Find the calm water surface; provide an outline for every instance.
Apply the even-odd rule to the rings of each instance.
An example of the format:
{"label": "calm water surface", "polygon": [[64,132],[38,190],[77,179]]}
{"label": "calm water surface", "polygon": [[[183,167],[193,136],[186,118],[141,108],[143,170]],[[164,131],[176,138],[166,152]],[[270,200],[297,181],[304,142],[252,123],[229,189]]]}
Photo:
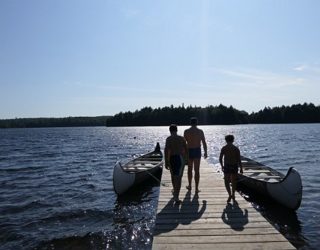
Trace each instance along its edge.
{"label": "calm water surface", "polygon": [[[152,244],[152,231],[154,226],[159,188],[156,182],[151,181],[144,186],[120,199],[113,193],[112,178],[113,166],[117,160],[125,160],[153,149],[157,140],[163,145],[168,133],[168,127],[115,128],[92,127],[84,128],[1,129],[0,135],[0,249],[150,249]],[[235,135],[236,143],[244,155],[270,166],[285,174],[292,165],[301,173],[303,184],[303,199],[300,209],[296,212],[290,212],[276,205],[245,192],[241,194],[250,202],[279,230],[299,249],[317,249],[320,244],[320,128],[320,124],[301,124],[297,125],[250,125],[228,126],[203,126],[208,145],[209,163],[217,164],[219,151],[224,142],[224,135],[230,133]],[[179,127],[181,134],[186,127]]]}

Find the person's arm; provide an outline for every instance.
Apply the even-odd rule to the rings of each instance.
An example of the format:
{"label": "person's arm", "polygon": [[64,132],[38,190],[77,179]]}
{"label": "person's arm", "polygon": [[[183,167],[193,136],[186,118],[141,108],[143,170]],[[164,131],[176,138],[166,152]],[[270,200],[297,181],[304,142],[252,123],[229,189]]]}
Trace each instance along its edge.
{"label": "person's arm", "polygon": [[207,146],[205,138],[203,131],[201,131],[202,136],[200,137],[202,137],[201,140],[203,145],[204,151],[204,157],[206,160],[207,156]]}
{"label": "person's arm", "polygon": [[183,136],[187,143],[187,130],[184,130],[184,136]]}
{"label": "person's arm", "polygon": [[169,169],[170,161],[168,145],[168,141],[166,139],[165,150],[164,148],[165,160],[165,168],[168,169]]}
{"label": "person's arm", "polygon": [[220,153],[219,160],[221,167],[222,171],[224,171],[223,159],[224,153],[223,152],[223,148],[222,148]]}
{"label": "person's arm", "polygon": [[184,163],[187,164],[188,162],[188,156],[189,158],[188,154],[188,150],[187,143],[184,137],[183,139],[184,153],[184,155],[183,156],[186,162]]}
{"label": "person's arm", "polygon": [[238,163],[240,167],[240,173],[242,174],[243,173],[243,169],[241,161],[241,156],[239,148],[238,150]]}

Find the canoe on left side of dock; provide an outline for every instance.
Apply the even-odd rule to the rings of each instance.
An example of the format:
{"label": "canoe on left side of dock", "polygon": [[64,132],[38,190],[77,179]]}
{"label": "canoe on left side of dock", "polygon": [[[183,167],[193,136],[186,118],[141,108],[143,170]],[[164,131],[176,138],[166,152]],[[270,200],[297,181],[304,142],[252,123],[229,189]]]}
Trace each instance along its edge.
{"label": "canoe on left side of dock", "polygon": [[119,161],[115,164],[113,172],[113,184],[114,190],[116,194],[121,195],[125,193],[135,186],[150,178],[155,178],[154,175],[162,169],[163,163],[163,155],[158,144],[155,149],[155,150],[149,153],[147,153],[128,162],[123,165]]}

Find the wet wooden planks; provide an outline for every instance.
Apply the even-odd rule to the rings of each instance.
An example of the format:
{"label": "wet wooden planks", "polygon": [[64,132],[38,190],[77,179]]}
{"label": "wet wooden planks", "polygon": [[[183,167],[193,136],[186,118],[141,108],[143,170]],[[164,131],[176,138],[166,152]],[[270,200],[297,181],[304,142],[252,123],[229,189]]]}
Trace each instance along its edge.
{"label": "wet wooden planks", "polygon": [[202,159],[201,166],[200,193],[195,194],[193,189],[190,193],[186,188],[187,182],[187,173],[185,168],[180,196],[182,202],[178,205],[173,203],[171,192],[172,188],[169,171],[164,169],[162,177],[162,181],[165,185],[160,188],[156,222],[153,241],[153,249],[257,249],[295,249],[265,218],[237,193],[236,196],[236,202],[227,203],[227,193],[225,190],[223,180],[206,161]]}

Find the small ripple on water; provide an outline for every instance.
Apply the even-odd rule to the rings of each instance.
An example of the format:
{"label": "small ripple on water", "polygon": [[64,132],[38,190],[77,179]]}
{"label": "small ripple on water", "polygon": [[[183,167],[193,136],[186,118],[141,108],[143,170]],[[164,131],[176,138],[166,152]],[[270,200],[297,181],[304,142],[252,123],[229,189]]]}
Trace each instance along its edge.
{"label": "small ripple on water", "polygon": [[38,209],[42,208],[49,207],[52,205],[47,203],[43,200],[35,200],[30,202],[17,203],[13,205],[11,204],[2,204],[0,210],[1,215],[20,213],[30,209],[32,210],[34,209]]}

